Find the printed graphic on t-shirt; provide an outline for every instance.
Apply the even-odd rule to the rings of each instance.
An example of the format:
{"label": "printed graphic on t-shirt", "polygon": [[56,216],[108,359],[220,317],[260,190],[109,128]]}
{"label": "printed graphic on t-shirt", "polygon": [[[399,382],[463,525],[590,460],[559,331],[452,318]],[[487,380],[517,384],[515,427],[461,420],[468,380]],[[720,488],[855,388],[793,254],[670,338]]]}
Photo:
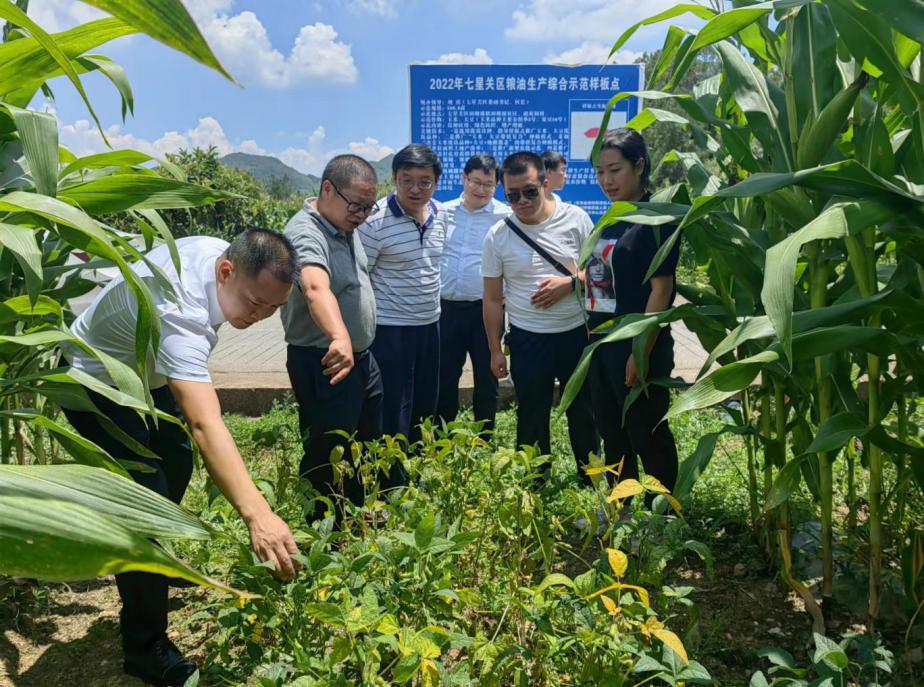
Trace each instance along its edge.
{"label": "printed graphic on t-shirt", "polygon": [[586,266],[585,278],[586,282],[585,305],[586,310],[593,312],[615,313],[617,309],[617,303],[612,262],[612,254],[618,239],[599,240]]}

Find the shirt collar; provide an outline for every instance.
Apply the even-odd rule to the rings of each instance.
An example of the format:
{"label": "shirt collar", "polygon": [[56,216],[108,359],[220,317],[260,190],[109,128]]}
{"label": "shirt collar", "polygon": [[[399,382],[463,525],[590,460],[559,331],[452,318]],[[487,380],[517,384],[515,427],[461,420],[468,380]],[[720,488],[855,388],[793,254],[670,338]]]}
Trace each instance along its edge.
{"label": "shirt collar", "polygon": [[[419,229],[426,229],[431,226],[438,212],[438,208],[431,198],[428,204],[429,212],[428,218],[422,225],[418,223],[416,219],[408,216],[408,218],[416,224]],[[387,196],[387,206],[394,217],[399,218],[407,216],[396,199],[396,194],[393,192]]]}
{"label": "shirt collar", "polygon": [[459,196],[459,207],[460,207],[470,214],[489,213],[493,213],[497,202],[495,198],[492,197],[490,201],[483,207],[473,212],[467,209],[464,205],[464,193]]}
{"label": "shirt collar", "polygon": [[310,201],[306,201],[303,208],[306,213],[325,231],[330,235],[334,237],[338,237],[342,236],[341,232],[328,221],[317,209]]}

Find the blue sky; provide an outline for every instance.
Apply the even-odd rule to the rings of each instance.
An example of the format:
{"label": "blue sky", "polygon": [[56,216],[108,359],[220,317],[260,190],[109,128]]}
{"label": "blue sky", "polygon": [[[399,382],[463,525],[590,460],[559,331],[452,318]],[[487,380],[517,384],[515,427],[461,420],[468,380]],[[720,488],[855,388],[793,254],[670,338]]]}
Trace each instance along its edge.
{"label": "blue sky", "polygon": [[[238,85],[145,37],[126,38],[99,49],[124,66],[136,92],[135,115],[122,124],[118,97],[110,84],[94,74],[87,77],[88,91],[114,148],[131,147],[158,154],[184,147],[215,144],[222,153],[238,151],[275,155],[303,172],[318,173],[331,155],[350,150],[376,160],[409,142],[407,65],[414,62],[521,64],[536,63],[601,63],[618,35],[633,23],[675,4],[670,0],[390,0],[184,0],[218,57],[237,79]],[[61,123],[62,143],[81,155],[106,149],[73,87],[58,79],[54,103],[35,102],[33,107],[53,109]],[[61,30],[100,15],[87,5],[72,0],[31,0],[30,14],[49,30]],[[658,47],[667,24],[636,33],[614,61],[632,61],[640,52]]]}

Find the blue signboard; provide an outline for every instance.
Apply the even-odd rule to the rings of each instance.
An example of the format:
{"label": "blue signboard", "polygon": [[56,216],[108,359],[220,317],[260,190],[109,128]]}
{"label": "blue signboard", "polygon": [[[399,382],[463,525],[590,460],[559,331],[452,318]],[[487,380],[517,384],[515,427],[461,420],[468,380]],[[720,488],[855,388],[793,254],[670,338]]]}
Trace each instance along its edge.
{"label": "blue signboard", "polygon": [[[643,78],[641,65],[578,66],[574,67],[538,65],[412,65],[410,69],[411,133],[414,142],[427,144],[437,153],[443,163],[443,173],[435,196],[442,201],[461,195],[461,172],[466,160],[474,154],[485,152],[492,154],[501,162],[507,155],[522,150],[530,150],[540,154],[547,150],[561,152],[568,162],[568,181],[559,196],[583,208],[596,220],[610,205],[599,188],[589,157],[607,102],[618,92],[639,90]],[[609,124],[610,128],[620,127],[639,113],[639,98],[630,97],[616,104]],[[500,188],[497,197],[504,198]]]}

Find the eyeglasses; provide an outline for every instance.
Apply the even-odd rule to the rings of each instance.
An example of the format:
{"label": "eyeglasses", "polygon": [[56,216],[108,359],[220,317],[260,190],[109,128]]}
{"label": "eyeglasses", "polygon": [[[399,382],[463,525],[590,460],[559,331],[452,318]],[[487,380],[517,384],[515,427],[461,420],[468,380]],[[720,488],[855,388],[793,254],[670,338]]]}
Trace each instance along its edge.
{"label": "eyeglasses", "polygon": [[541,188],[537,186],[527,186],[520,190],[515,190],[505,191],[506,198],[513,204],[519,203],[521,197],[530,200],[535,200],[540,194]]}
{"label": "eyeglasses", "polygon": [[435,182],[431,179],[426,179],[416,182],[412,179],[408,178],[401,178],[396,181],[396,185],[399,189],[407,191],[416,188],[422,191],[429,191],[434,188]]}
{"label": "eyeglasses", "polygon": [[488,191],[493,191],[497,186],[497,182],[485,182],[473,179],[467,176],[465,178],[468,183],[477,188],[482,189]]}
{"label": "eyeglasses", "polygon": [[374,205],[363,205],[350,200],[341,192],[333,182],[330,182],[332,187],[339,196],[346,202],[348,213],[365,217],[369,215],[374,208]]}

